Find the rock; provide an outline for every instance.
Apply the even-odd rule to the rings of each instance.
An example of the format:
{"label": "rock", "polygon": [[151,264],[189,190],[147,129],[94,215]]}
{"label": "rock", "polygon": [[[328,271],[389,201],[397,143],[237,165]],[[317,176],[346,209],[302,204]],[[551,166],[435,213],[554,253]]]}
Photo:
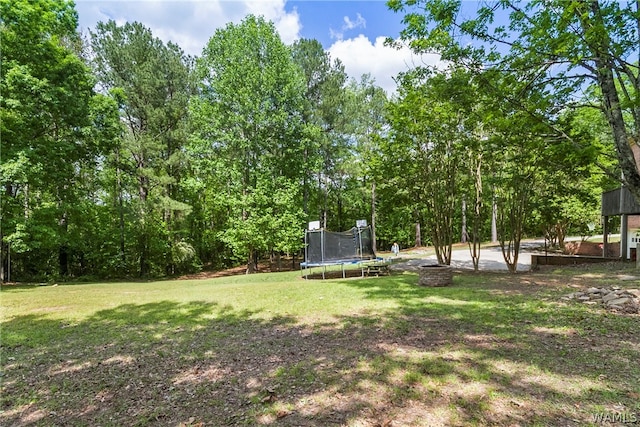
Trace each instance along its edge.
{"label": "rock", "polygon": [[628,293],[635,296],[636,298],[640,299],[640,289],[630,289],[626,291],[628,292]]}
{"label": "rock", "polygon": [[590,305],[603,304],[606,309],[613,310],[625,313],[640,313],[640,289],[623,289],[619,287],[601,288],[592,287],[584,291],[571,293],[561,298],[564,300],[574,300]]}
{"label": "rock", "polygon": [[619,298],[619,295],[614,292],[612,292],[605,295],[604,295],[602,299],[604,303],[608,303],[608,302]]}
{"label": "rock", "polygon": [[611,300],[605,303],[610,306],[620,306],[625,304],[631,301],[631,299],[626,297],[622,297],[624,298],[619,298]]}

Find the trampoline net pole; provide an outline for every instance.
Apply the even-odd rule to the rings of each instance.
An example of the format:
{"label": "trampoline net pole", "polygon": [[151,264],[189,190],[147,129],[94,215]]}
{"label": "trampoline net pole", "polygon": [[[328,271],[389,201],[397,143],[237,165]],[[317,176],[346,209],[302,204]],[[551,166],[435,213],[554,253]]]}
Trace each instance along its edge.
{"label": "trampoline net pole", "polygon": [[320,232],[321,233],[320,235],[321,255],[321,261],[324,265],[325,259],[325,246],[324,241],[325,237],[324,233],[324,229],[321,229]]}

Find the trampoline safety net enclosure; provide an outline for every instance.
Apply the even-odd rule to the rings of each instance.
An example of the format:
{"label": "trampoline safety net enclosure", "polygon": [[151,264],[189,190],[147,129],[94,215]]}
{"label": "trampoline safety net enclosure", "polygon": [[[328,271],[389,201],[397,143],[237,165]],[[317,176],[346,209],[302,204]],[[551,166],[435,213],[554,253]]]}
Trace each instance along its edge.
{"label": "trampoline safety net enclosure", "polygon": [[322,229],[312,230],[306,230],[305,235],[305,263],[307,267],[349,263],[372,259],[376,258],[373,247],[371,226],[366,227],[354,227],[347,231],[343,232],[333,232]]}

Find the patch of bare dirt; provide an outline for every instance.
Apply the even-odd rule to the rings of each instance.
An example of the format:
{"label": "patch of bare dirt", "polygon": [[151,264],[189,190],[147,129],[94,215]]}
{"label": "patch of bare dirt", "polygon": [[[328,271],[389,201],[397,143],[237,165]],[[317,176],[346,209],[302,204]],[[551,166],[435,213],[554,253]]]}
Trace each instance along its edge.
{"label": "patch of bare dirt", "polygon": [[[206,268],[202,272],[185,275],[178,277],[178,280],[190,280],[207,279],[246,274],[247,269],[246,265],[239,266],[222,270],[217,270]],[[300,261],[288,259],[283,259],[279,266],[278,263],[267,260],[263,260],[258,263],[258,268],[256,273],[263,273],[282,272],[300,270]]]}

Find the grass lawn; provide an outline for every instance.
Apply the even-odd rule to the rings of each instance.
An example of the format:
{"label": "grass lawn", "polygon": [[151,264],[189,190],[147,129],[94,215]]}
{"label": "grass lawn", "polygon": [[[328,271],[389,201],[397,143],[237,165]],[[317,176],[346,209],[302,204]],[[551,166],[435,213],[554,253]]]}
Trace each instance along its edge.
{"label": "grass lawn", "polygon": [[578,426],[640,422],[640,316],[607,312],[602,307],[561,300],[563,295],[592,286],[640,287],[637,271],[627,264],[581,266],[514,275],[494,273],[456,273],[453,286],[442,288],[417,288],[417,275],[408,273],[383,277],[305,281],[295,272],[226,277],[214,279],[152,282],[7,286],[2,288],[0,425],[84,426],[221,426],[225,425],[330,426]]}

